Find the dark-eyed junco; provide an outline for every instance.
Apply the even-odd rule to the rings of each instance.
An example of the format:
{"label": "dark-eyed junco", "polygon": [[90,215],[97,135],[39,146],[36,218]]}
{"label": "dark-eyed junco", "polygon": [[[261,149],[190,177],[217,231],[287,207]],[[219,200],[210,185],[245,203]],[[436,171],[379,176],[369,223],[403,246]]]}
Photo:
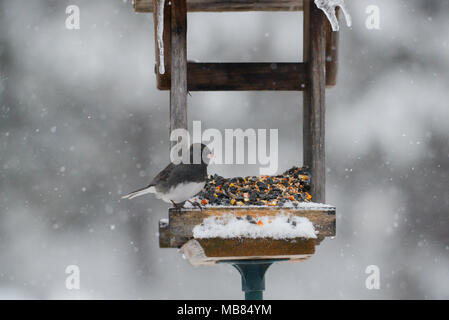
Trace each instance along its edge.
{"label": "dark-eyed junco", "polygon": [[[148,186],[130,193],[122,197],[122,199],[131,199],[145,194],[152,193],[158,198],[168,203],[173,203],[175,207],[179,208],[183,206],[186,201],[200,192],[206,183],[207,177],[207,168],[209,161],[213,156],[208,148],[203,144],[192,144],[189,150],[190,156],[190,164],[183,163],[177,164],[171,163],[154,178]],[[194,152],[200,152],[199,156],[194,157]],[[199,159],[201,161],[193,161]]]}

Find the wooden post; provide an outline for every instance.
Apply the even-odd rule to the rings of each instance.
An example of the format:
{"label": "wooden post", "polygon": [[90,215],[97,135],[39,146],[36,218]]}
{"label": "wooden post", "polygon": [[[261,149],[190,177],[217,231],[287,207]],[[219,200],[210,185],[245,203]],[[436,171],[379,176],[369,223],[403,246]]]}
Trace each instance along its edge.
{"label": "wooden post", "polygon": [[[182,128],[187,130],[187,44],[187,13],[186,0],[171,0],[171,71],[170,109],[170,135],[173,130]],[[172,147],[177,142],[171,142]]]}
{"label": "wooden post", "polygon": [[[338,68],[338,58],[339,36],[339,31],[333,31],[330,23],[326,20],[325,25],[326,23],[326,87],[332,87],[336,85]],[[336,14],[337,20],[339,17],[339,9],[337,6],[336,10]]]}
{"label": "wooden post", "polygon": [[162,0],[154,0],[154,8],[153,13],[154,21],[155,43],[155,49],[156,65],[155,70],[157,82],[157,88],[161,90],[170,88],[171,70],[171,5],[168,0],[165,1],[164,12],[164,23],[163,38],[164,50],[165,70],[165,74],[160,74],[159,69],[160,63],[159,44],[157,38],[157,27],[159,19],[157,13],[157,9],[158,3]]}
{"label": "wooden post", "polygon": [[325,88],[326,80],[325,67],[326,61],[325,57],[326,41],[326,22],[324,14],[315,6],[312,0],[306,0],[304,3],[304,60],[308,65],[308,85],[303,94],[303,150],[304,164],[310,167],[311,173],[311,191],[313,202],[325,202],[325,98]]}

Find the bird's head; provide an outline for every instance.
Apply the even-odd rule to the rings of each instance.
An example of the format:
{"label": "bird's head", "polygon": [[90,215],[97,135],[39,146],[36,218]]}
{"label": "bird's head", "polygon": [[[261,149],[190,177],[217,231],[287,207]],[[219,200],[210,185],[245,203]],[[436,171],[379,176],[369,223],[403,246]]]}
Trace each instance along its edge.
{"label": "bird's head", "polygon": [[190,150],[190,163],[197,164],[204,164],[208,165],[210,161],[214,156],[213,154],[207,146],[201,143],[196,143],[191,145]]}

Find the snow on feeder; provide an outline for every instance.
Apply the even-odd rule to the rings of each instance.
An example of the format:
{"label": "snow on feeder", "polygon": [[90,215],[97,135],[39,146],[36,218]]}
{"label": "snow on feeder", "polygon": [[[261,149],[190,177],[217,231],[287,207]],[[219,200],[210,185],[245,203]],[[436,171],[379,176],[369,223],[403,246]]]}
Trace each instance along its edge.
{"label": "snow on feeder", "polygon": [[[242,285],[246,299],[262,299],[265,271],[275,261],[303,261],[315,253],[315,246],[325,238],[336,236],[335,207],[325,204],[325,89],[336,84],[338,52],[338,19],[339,7],[343,11],[348,27],[352,23],[343,0],[240,0],[236,1],[198,0],[134,0],[135,12],[153,12],[155,29],[156,65],[155,70],[158,89],[170,91],[170,132],[176,129],[187,129],[187,95],[189,91],[225,91],[250,90],[303,91],[303,163],[309,169],[294,168],[282,176],[234,178],[211,177],[205,189],[194,199],[204,207],[200,208],[193,206],[180,209],[169,209],[169,218],[159,221],[160,248],[180,248],[184,256],[194,265],[229,263],[235,266],[242,275]],[[196,12],[251,11],[304,11],[303,48],[304,62],[229,63],[187,62],[187,11]]]}
{"label": "snow on feeder", "polygon": [[[316,241],[320,242],[327,236],[335,236],[335,207],[328,205],[311,202],[310,187],[310,177],[306,168],[295,167],[278,176],[257,176],[224,178],[217,175],[211,176],[202,191],[188,202],[181,211],[175,209],[170,211],[169,221],[163,220],[160,225],[160,247],[182,247],[191,263],[195,265],[232,259],[238,256],[242,259],[252,259],[256,257],[285,258],[292,255],[312,254]],[[192,244],[184,245],[191,239],[196,240],[194,247],[202,246],[205,253],[198,256],[188,249]],[[303,239],[307,239],[307,252],[299,245]],[[200,210],[194,203],[202,204]],[[203,262],[199,257],[205,258]]]}

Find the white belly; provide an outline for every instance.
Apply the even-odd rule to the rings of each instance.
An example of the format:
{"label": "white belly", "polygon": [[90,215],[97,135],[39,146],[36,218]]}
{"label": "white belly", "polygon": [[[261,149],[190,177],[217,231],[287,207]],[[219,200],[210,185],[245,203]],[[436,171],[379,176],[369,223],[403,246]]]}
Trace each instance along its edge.
{"label": "white belly", "polygon": [[200,192],[205,185],[205,182],[194,182],[190,183],[184,183],[170,189],[169,193],[163,194],[157,194],[156,196],[169,204],[172,201],[176,203],[180,203],[185,201],[189,199],[195,195]]}

